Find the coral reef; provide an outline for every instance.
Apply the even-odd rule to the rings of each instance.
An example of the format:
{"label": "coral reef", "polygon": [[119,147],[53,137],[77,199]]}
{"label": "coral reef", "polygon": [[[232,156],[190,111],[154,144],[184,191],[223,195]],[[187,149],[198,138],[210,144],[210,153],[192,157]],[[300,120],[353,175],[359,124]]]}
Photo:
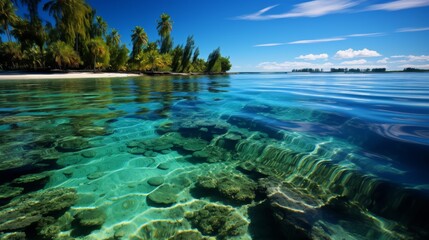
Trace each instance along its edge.
{"label": "coral reef", "polygon": [[198,177],[197,186],[206,189],[213,189],[217,191],[220,195],[231,200],[240,201],[249,201],[255,199],[255,193],[257,186],[256,182],[255,182],[244,175],[239,173],[220,173],[216,174],[211,174],[206,176],[202,176]]}
{"label": "coral reef", "polygon": [[81,137],[80,137],[70,136],[72,137],[67,137],[60,139],[57,143],[57,150],[61,151],[62,152],[73,152],[82,150],[90,147],[90,145],[88,141]]}
{"label": "coral reef", "polygon": [[213,204],[207,204],[204,208],[187,214],[185,216],[186,219],[190,221],[193,227],[195,227],[205,235],[217,236],[220,239],[226,239],[229,237],[242,235],[246,232],[247,228],[248,222],[235,212],[233,208],[225,206]]}
{"label": "coral reef", "polygon": [[167,206],[177,202],[177,198],[178,198],[177,194],[179,193],[181,189],[178,186],[170,184],[166,184],[159,187],[154,191],[147,196],[148,199],[156,204],[165,205]]}
{"label": "coral reef", "polygon": [[200,161],[204,161],[209,163],[213,163],[226,161],[231,159],[231,153],[222,148],[215,146],[209,145],[198,151],[195,151],[192,156],[196,159]]}
{"label": "coral reef", "polygon": [[78,210],[75,216],[76,221],[80,224],[78,225],[85,226],[98,227],[104,224],[105,221],[107,216],[106,216],[105,212],[98,208],[94,208],[96,209],[86,209]]}
{"label": "coral reef", "polygon": [[31,193],[15,198],[9,203],[0,208],[0,231],[8,231],[22,229],[40,220],[44,217],[48,217],[50,213],[66,209],[73,205],[77,199],[77,195],[75,189],[65,188],[55,188]]}

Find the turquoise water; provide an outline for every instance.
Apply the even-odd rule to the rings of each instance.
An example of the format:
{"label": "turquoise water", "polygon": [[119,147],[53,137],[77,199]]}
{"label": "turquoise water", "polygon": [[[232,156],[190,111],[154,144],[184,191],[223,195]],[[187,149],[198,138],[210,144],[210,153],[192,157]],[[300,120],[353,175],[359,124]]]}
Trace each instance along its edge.
{"label": "turquoise water", "polygon": [[4,81],[0,83],[0,240],[15,237],[19,239],[426,239],[429,235],[429,175],[429,74],[261,74],[182,78],[172,77],[111,79],[73,79]]}

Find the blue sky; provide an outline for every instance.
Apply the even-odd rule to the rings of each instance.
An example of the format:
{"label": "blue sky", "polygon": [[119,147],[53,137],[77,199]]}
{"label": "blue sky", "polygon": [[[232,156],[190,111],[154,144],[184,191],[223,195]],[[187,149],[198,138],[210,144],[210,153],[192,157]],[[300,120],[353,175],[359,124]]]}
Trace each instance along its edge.
{"label": "blue sky", "polygon": [[[137,25],[144,27],[151,41],[158,39],[156,28],[156,21],[161,13],[169,13],[174,23],[172,35],[176,44],[185,43],[187,35],[193,35],[196,43],[200,48],[202,57],[206,57],[214,49],[220,46],[223,55],[230,56],[233,66],[232,71],[289,71],[295,68],[322,68],[327,70],[333,67],[363,68],[385,67],[391,70],[401,69],[408,67],[429,68],[429,0],[274,0],[257,1],[241,0],[219,0],[215,1],[203,0],[153,0],[149,1],[129,0],[114,1],[110,0],[86,0],[97,11],[97,15],[103,16],[111,28],[116,28],[121,34],[123,42],[131,49],[130,37],[132,29]],[[45,13],[44,18],[48,19]]]}

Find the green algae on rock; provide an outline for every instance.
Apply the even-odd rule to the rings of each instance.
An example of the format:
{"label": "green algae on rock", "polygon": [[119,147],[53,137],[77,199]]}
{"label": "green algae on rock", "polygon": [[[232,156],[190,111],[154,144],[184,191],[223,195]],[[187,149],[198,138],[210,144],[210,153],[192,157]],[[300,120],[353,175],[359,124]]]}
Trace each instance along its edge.
{"label": "green algae on rock", "polygon": [[51,175],[51,173],[49,172],[40,172],[42,173],[29,174],[21,176],[17,178],[12,181],[13,184],[18,185],[33,184],[37,182],[46,182],[49,178]]}
{"label": "green algae on rock", "polygon": [[238,236],[242,235],[246,233],[247,229],[248,222],[235,212],[233,208],[227,206],[212,204],[207,204],[204,208],[187,214],[186,213],[185,218],[191,222],[192,226],[196,228],[200,231],[205,235],[217,236],[220,239],[228,239],[229,237]]}
{"label": "green algae on rock", "polygon": [[180,191],[181,190],[178,186],[170,184],[166,184],[159,187],[148,195],[147,197],[148,199],[156,204],[165,205],[170,205],[176,203],[177,201],[178,196],[177,195]]}
{"label": "green algae on rock", "polygon": [[76,221],[82,226],[91,226],[98,227],[102,225],[103,225],[106,220],[107,216],[106,216],[105,212],[98,208],[94,208],[96,209],[82,209],[78,210],[75,216]]}
{"label": "green algae on rock", "polygon": [[76,190],[69,188],[54,188],[50,189],[31,193],[15,198],[9,203],[1,207],[0,208],[0,231],[8,231],[20,229],[27,227],[54,212],[66,209],[73,205],[76,202],[77,198]]}
{"label": "green algae on rock", "polygon": [[66,152],[73,152],[82,150],[90,147],[90,145],[88,141],[81,137],[77,137],[73,136],[71,137],[67,137],[60,139],[57,143],[57,147],[56,147],[59,151]]}
{"label": "green algae on rock", "polygon": [[198,177],[197,186],[207,189],[214,189],[221,195],[231,200],[240,201],[249,201],[255,199],[255,192],[257,187],[257,183],[242,174],[236,173],[220,173],[218,174],[214,174],[203,176]]}
{"label": "green algae on rock", "polygon": [[94,180],[102,177],[106,174],[104,172],[96,171],[98,172],[94,172],[87,175],[87,179],[90,180]]}
{"label": "green algae on rock", "polygon": [[147,180],[147,183],[152,186],[158,186],[164,183],[164,177],[160,176],[154,176],[156,177],[152,177]]}
{"label": "green algae on rock", "polygon": [[0,240],[27,240],[25,232],[17,232],[5,233],[1,233],[0,231]]}
{"label": "green algae on rock", "polygon": [[184,231],[179,231],[173,236],[168,239],[169,240],[215,240],[215,238],[213,237],[206,237],[202,235],[199,231],[193,230],[182,230]]}
{"label": "green algae on rock", "polygon": [[159,240],[164,240],[168,239],[174,235],[182,225],[182,223],[178,221],[168,220],[157,220],[155,221],[151,221],[145,224],[140,228],[138,232],[138,236],[135,237],[137,238],[130,238],[132,239],[136,239]]}
{"label": "green algae on rock", "polygon": [[82,151],[81,155],[86,158],[92,158],[96,156],[97,154],[97,152],[93,150],[87,150],[83,152]]}
{"label": "green algae on rock", "polygon": [[15,187],[11,186],[8,184],[3,184],[5,185],[0,185],[0,200],[5,199],[12,198],[17,196],[23,192],[24,190],[24,188],[20,187]]}
{"label": "green algae on rock", "polygon": [[196,159],[210,163],[213,163],[227,161],[231,159],[231,153],[222,148],[221,148],[217,146],[209,145],[198,151],[195,151],[192,156]]}

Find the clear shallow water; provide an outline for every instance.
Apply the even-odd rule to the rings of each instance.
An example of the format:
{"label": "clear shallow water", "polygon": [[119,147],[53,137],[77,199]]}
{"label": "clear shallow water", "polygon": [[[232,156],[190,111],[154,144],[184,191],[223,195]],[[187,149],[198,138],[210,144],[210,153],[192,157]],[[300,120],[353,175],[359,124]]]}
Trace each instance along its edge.
{"label": "clear shallow water", "polygon": [[[173,78],[84,79],[23,81],[0,81],[0,184],[0,220],[0,233],[25,232],[28,239],[65,239],[69,237],[95,239],[202,239],[201,235],[223,239],[292,239],[308,237],[318,239],[415,239],[427,237],[429,192],[428,162],[429,150],[429,74],[322,74],[300,75],[262,74],[177,79]],[[32,208],[37,209],[35,213],[24,207],[36,201],[54,205],[56,200],[68,204],[55,211],[44,210],[43,204]],[[40,194],[53,201],[41,200]],[[60,188],[62,192],[48,192]]]}

